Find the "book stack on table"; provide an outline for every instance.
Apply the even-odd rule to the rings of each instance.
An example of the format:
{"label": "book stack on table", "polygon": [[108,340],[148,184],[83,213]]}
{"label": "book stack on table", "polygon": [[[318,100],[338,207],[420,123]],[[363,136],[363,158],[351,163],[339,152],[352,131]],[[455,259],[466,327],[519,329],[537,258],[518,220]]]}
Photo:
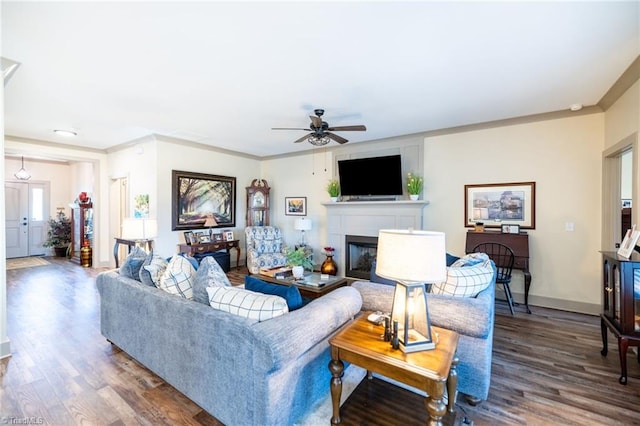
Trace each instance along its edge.
{"label": "book stack on table", "polygon": [[277,279],[286,279],[292,277],[292,268],[288,267],[275,267],[273,268],[262,268],[259,270],[259,274]]}

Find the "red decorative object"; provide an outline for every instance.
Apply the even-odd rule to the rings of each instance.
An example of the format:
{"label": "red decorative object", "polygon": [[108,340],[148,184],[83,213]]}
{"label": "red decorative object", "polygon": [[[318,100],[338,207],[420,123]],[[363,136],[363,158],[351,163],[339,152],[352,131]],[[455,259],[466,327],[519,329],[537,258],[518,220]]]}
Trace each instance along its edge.
{"label": "red decorative object", "polygon": [[81,192],[78,197],[79,200],[84,203],[88,201],[89,199],[88,194],[85,192]]}

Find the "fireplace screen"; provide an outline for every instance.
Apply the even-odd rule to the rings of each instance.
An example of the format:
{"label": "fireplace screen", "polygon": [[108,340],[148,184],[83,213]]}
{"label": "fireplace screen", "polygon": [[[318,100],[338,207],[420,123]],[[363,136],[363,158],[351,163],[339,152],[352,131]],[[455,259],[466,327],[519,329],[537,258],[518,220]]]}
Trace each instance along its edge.
{"label": "fireplace screen", "polygon": [[369,279],[373,263],[376,259],[377,247],[377,237],[358,236],[346,235],[345,247],[347,246],[345,263],[346,267],[346,276],[356,278]]}

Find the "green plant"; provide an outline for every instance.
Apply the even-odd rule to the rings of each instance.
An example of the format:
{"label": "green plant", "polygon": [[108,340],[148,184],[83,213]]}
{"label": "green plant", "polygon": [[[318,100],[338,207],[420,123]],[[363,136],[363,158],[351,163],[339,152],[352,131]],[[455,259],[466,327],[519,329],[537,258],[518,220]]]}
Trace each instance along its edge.
{"label": "green plant", "polygon": [[71,220],[65,216],[64,211],[59,210],[55,218],[50,218],[48,222],[49,229],[48,230],[47,239],[43,244],[44,247],[67,247],[71,242],[72,229]]}
{"label": "green plant", "polygon": [[334,179],[333,179],[328,182],[328,183],[326,188],[328,193],[329,193],[330,197],[338,197],[340,193],[340,185],[338,180]]}
{"label": "green plant", "polygon": [[409,194],[414,195],[418,195],[421,191],[423,187],[423,178],[419,176],[408,173],[407,180],[407,189]]}
{"label": "green plant", "polygon": [[311,270],[313,269],[313,264],[308,255],[303,247],[300,247],[296,249],[287,248],[285,251],[285,254],[287,265],[291,267],[296,266],[301,266],[306,269]]}

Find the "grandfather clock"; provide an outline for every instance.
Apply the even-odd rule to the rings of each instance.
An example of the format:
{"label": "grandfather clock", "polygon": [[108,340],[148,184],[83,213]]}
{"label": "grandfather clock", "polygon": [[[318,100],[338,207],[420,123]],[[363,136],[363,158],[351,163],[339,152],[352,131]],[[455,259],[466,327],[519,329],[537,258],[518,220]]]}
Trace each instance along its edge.
{"label": "grandfather clock", "polygon": [[265,226],[269,225],[269,194],[270,188],[266,180],[262,179],[254,179],[251,184],[251,186],[246,187],[247,195],[247,205],[246,226]]}

